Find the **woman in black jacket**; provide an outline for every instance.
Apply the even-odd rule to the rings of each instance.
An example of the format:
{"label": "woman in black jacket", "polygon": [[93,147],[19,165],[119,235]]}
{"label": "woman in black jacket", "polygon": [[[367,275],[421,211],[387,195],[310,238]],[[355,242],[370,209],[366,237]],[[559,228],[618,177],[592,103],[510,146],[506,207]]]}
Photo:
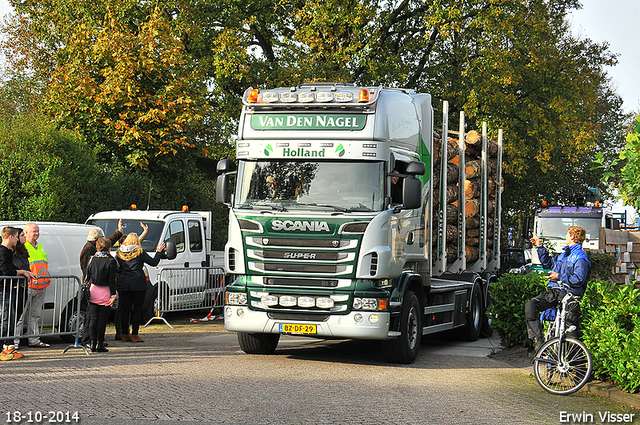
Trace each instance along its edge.
{"label": "woman in black jacket", "polygon": [[[155,267],[161,259],[161,252],[166,245],[162,242],[159,244],[153,257],[149,256],[140,246],[139,238],[136,233],[130,233],[116,252],[116,256],[121,274],[121,284],[120,291],[119,310],[121,307],[122,327],[122,342],[145,342],[138,334],[140,324],[145,293],[147,287],[145,274],[143,268],[145,263]],[[129,318],[131,321],[131,334],[129,334]]]}
{"label": "woman in black jacket", "polygon": [[87,313],[89,315],[88,326],[88,333],[91,344],[91,348],[92,352],[108,352],[104,345],[106,327],[112,304],[115,300],[116,296],[116,275],[117,265],[116,261],[110,254],[111,241],[102,237],[96,240],[96,247],[97,251],[93,257],[90,257],[86,271],[87,282],[91,282],[90,291],[90,298]]}

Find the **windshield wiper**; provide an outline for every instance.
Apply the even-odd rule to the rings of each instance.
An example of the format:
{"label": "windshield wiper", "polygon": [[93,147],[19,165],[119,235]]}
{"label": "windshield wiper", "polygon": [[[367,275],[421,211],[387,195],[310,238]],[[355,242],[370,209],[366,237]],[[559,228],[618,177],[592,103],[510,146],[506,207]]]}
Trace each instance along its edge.
{"label": "windshield wiper", "polygon": [[332,208],[337,211],[344,212],[349,212],[352,210],[346,208],[328,204],[307,203],[299,203],[296,205],[303,206],[311,206],[328,208]]}
{"label": "windshield wiper", "polygon": [[259,203],[252,204],[246,203],[248,204],[242,204],[237,207],[240,208],[250,208],[252,209],[266,207],[279,212],[287,212],[286,208],[282,206],[272,205],[273,204]]}

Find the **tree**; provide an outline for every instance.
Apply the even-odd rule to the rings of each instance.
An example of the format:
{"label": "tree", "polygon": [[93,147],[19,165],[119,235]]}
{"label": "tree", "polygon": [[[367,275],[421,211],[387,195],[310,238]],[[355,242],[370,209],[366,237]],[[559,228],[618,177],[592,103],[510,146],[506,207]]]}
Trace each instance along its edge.
{"label": "tree", "polygon": [[[14,65],[20,64],[19,59],[29,57],[27,62],[37,77],[46,82],[43,104],[56,124],[78,130],[90,145],[99,147],[98,152],[107,158],[112,155],[143,170],[160,163],[163,156],[189,156],[186,152],[196,147],[203,148],[201,141],[204,131],[204,117],[207,111],[206,82],[200,62],[192,60],[186,41],[193,29],[191,22],[186,22],[174,10],[180,6],[180,2],[144,4],[134,1],[111,3],[52,1],[14,4],[20,16],[9,28],[13,40],[9,45]],[[25,44],[38,47],[36,53],[21,52],[16,40],[32,40]],[[53,59],[42,60],[46,55]]]}
{"label": "tree", "polygon": [[110,205],[114,208],[125,208],[127,197],[141,199],[146,195],[145,180],[138,175],[128,173],[122,169],[116,169],[97,164],[92,150],[87,148],[77,133],[67,130],[60,130],[49,124],[44,116],[34,113],[13,116],[0,122],[0,208],[5,219],[24,220],[84,222],[90,214]]}
{"label": "tree", "polygon": [[402,0],[387,2],[368,0],[293,0],[277,2],[266,0],[207,0],[196,3],[185,0],[160,0],[154,3],[52,0],[29,2],[12,1],[19,15],[7,30],[12,62],[32,70],[44,83],[48,111],[59,124],[78,129],[106,160],[111,155],[148,170],[159,183],[174,170],[200,166],[209,157],[233,156],[232,143],[241,104],[241,95],[247,87],[293,86],[304,81],[328,80],[403,87],[431,93],[437,108],[443,98],[450,101],[452,119],[460,110],[466,110],[470,129],[487,120],[493,138],[498,128],[504,128],[505,181],[504,205],[508,215],[532,210],[542,197],[551,202],[567,201],[569,192],[580,192],[598,181],[604,171],[586,172],[597,150],[611,158],[622,145],[620,126],[621,102],[611,87],[603,67],[616,63],[607,45],[573,37],[566,22],[567,12],[580,6],[577,0],[427,0]]}
{"label": "tree", "polygon": [[640,182],[638,178],[640,174],[640,115],[638,115],[633,122],[633,127],[626,137],[626,142],[625,149],[619,153],[623,164],[620,175],[620,182],[618,188],[624,203],[640,210]]}

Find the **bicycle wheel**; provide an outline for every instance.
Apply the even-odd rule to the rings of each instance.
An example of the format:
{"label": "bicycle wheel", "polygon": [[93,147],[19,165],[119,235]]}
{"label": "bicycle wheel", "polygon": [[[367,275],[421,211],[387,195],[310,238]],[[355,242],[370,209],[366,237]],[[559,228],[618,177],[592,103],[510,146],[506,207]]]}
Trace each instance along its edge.
{"label": "bicycle wheel", "polygon": [[579,340],[567,337],[561,345],[560,338],[554,338],[544,343],[534,359],[534,371],[536,379],[541,387],[551,394],[566,395],[576,392],[586,384],[592,370],[592,357],[585,345]]}

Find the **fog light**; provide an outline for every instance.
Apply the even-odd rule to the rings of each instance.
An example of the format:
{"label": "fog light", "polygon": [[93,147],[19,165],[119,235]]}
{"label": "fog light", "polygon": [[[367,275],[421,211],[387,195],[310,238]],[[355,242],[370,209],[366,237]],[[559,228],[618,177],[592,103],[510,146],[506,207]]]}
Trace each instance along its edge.
{"label": "fog light", "polygon": [[306,308],[310,308],[315,307],[316,303],[315,298],[311,297],[299,297],[297,303],[299,307]]}
{"label": "fog light", "polygon": [[284,307],[291,307],[296,306],[297,302],[297,298],[293,296],[281,296],[279,299],[279,304]]}
{"label": "fog light", "polygon": [[237,311],[237,315],[242,318],[243,317],[245,313],[244,309],[240,308]]}
{"label": "fog light", "polygon": [[261,303],[266,306],[270,307],[275,306],[278,304],[278,297],[274,295],[265,295],[261,297]]}
{"label": "fog light", "polygon": [[231,316],[233,312],[232,308],[228,307],[225,310],[225,314],[228,318],[229,317]]}
{"label": "fog light", "polygon": [[354,319],[356,323],[361,323],[363,319],[363,317],[361,313],[357,313],[354,315]]}
{"label": "fog light", "polygon": [[369,321],[371,324],[375,324],[379,322],[380,318],[379,319],[379,315],[375,314],[371,314],[369,317]]}

